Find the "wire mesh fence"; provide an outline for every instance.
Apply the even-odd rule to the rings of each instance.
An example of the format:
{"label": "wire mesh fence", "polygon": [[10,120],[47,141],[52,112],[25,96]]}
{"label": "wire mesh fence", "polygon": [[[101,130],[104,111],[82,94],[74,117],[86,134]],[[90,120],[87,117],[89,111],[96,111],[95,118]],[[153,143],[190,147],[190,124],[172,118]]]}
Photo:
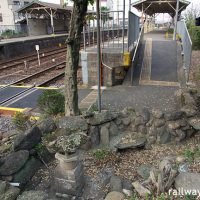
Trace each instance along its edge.
{"label": "wire mesh fence", "polygon": [[0,25],[0,34],[1,38],[5,39],[19,37],[27,36],[28,34],[28,30],[27,25],[23,24],[25,25]]}

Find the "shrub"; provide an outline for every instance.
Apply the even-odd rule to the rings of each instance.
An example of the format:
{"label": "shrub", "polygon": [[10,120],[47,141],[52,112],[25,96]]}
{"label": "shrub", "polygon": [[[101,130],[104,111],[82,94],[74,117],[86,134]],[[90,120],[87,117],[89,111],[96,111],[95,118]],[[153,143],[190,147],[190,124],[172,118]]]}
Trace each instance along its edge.
{"label": "shrub", "polygon": [[167,32],[170,34],[173,34],[174,30],[173,28],[169,28]]}
{"label": "shrub", "polygon": [[40,109],[44,114],[51,115],[56,115],[60,113],[64,113],[65,109],[65,100],[64,96],[60,91],[56,90],[45,90],[42,95],[41,94],[38,100],[38,105]]}
{"label": "shrub", "polygon": [[111,153],[109,150],[105,149],[98,149],[94,151],[93,154],[96,159],[99,160],[103,159],[110,155]]}
{"label": "shrub", "polygon": [[35,146],[35,150],[36,150],[38,154],[39,152],[39,154],[44,152],[45,146],[41,143],[40,143]]}
{"label": "shrub", "polygon": [[193,44],[193,49],[196,50],[200,50],[200,26],[194,26],[190,28],[189,31]]}
{"label": "shrub", "polygon": [[191,150],[187,149],[184,151],[184,155],[188,162],[192,163],[194,159],[194,154]]}
{"label": "shrub", "polygon": [[14,125],[15,125],[18,130],[24,131],[31,127],[31,123],[30,116],[27,115],[21,112],[16,112],[15,115],[14,115],[12,120]]}

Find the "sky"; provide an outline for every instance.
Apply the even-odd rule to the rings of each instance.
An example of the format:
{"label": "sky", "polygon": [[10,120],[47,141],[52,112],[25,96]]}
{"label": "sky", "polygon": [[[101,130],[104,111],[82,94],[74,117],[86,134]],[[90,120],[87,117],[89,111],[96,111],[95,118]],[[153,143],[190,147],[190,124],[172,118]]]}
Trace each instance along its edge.
{"label": "sky", "polygon": [[[170,20],[172,18],[167,14],[161,14],[157,16],[157,21],[161,23],[162,23],[164,19],[165,22]],[[187,0],[191,2],[192,3],[188,6],[188,10],[191,6],[199,7],[200,10],[200,0]],[[59,5],[60,0],[41,0],[43,1],[53,3],[58,3]],[[119,9],[121,10],[123,9],[123,5],[122,2],[124,1],[120,0],[118,1],[120,2]],[[125,0],[126,4],[126,10],[127,12],[125,13],[128,13],[128,8],[129,0]],[[117,0],[113,0],[114,4],[114,8],[116,8],[117,2]],[[136,1],[138,0],[133,0],[131,1],[132,3]],[[134,10],[132,11],[137,13],[137,11]]]}

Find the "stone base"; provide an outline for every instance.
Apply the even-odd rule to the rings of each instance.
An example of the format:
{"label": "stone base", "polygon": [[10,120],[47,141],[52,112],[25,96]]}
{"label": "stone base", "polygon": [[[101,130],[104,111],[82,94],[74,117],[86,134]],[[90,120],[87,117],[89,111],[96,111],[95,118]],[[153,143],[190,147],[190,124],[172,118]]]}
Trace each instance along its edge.
{"label": "stone base", "polygon": [[78,197],[82,195],[82,191],[84,186],[84,175],[81,175],[78,182],[65,179],[57,178],[54,179],[54,189],[56,192],[56,193],[72,195],[72,196],[76,196]]}
{"label": "stone base", "polygon": [[53,182],[53,186],[56,193],[72,195],[73,196],[81,196],[83,187],[84,187],[84,180],[83,167],[82,163],[78,163],[77,167],[75,169],[69,170],[65,170],[59,165],[56,167],[55,172],[55,177]]}

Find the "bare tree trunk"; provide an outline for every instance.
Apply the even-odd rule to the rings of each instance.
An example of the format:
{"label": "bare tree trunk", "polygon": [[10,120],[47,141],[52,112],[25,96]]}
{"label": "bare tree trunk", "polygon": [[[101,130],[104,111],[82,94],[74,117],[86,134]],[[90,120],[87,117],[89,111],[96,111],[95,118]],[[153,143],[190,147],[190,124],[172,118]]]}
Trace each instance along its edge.
{"label": "bare tree trunk", "polygon": [[77,78],[77,73],[79,61],[79,55],[81,39],[81,33],[83,29],[84,20],[87,10],[88,0],[75,0],[72,2],[74,2],[72,14],[71,18],[69,36],[68,35],[67,46],[66,66],[65,73],[65,115],[68,116],[79,115],[80,113],[78,106],[78,99]]}

